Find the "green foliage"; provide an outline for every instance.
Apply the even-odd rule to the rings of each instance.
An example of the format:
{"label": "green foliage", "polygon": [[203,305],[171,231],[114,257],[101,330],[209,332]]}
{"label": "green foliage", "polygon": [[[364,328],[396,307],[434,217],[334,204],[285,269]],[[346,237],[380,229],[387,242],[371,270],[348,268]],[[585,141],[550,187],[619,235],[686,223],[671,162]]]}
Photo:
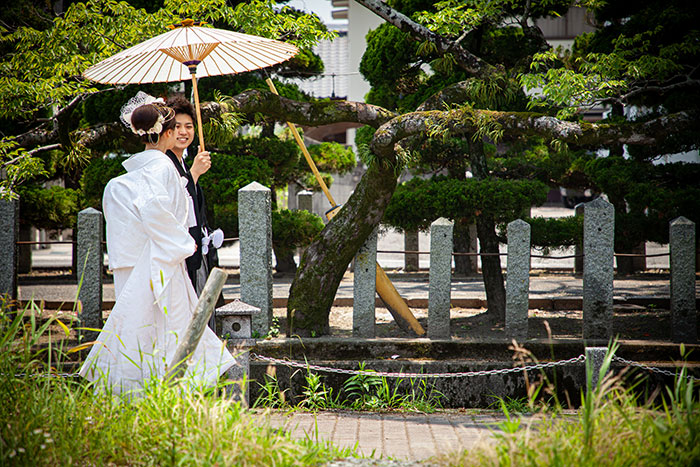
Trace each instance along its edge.
{"label": "green foliage", "polygon": [[512,178],[518,178],[537,179],[555,188],[559,186],[582,190],[592,187],[592,183],[587,174],[585,168],[588,162],[595,159],[596,155],[588,151],[580,150],[575,151],[569,149],[557,151],[540,138],[530,138],[509,146],[507,151],[494,155],[492,162],[494,172],[505,174]]}
{"label": "green foliage", "polygon": [[72,189],[54,185],[46,188],[36,184],[27,184],[19,187],[21,221],[26,224],[45,229],[64,229],[74,227],[79,209],[78,192]]}
{"label": "green foliage", "polygon": [[[401,89],[403,83],[409,87],[412,80],[419,75],[420,70],[411,68],[418,46],[415,42],[411,40],[408,34],[387,23],[381,25],[376,29],[369,32],[366,37],[367,47],[360,63],[360,71],[365,78],[373,86],[388,85]],[[402,85],[396,82],[402,80]]]}
{"label": "green foliage", "polygon": [[682,88],[660,93],[659,88],[671,83],[677,83],[693,73],[700,56],[697,25],[700,9],[696,1],[673,0],[666,2],[602,2],[593,6],[592,10],[601,26],[597,32],[578,37],[571,55],[557,55],[552,51],[536,56],[532,64],[532,73],[522,77],[523,84],[528,88],[541,87],[544,103],[562,107],[559,116],[574,116],[578,107],[586,107],[629,93],[624,102],[644,105],[651,109],[664,104],[664,111],[675,111],[699,106],[700,98],[697,88]]}
{"label": "green foliage", "polygon": [[[283,186],[293,179],[297,173],[300,154],[298,147],[294,141],[285,141],[275,137],[235,137],[221,148],[221,152],[230,155],[229,157],[241,158],[242,168],[238,169],[232,161],[226,163],[221,168],[224,172],[217,171],[217,182],[225,177],[229,177],[242,170],[246,172],[246,180],[257,181],[266,186]],[[230,199],[230,196],[214,198],[220,200]],[[236,190],[246,184],[238,186],[240,184],[235,182]],[[263,165],[267,165],[267,170],[259,169]],[[259,175],[255,174],[255,170],[262,170]],[[250,162],[243,162],[244,158]],[[253,158],[259,162],[252,162]],[[214,182],[208,182],[211,186]]]}
{"label": "green foliage", "polygon": [[305,384],[302,390],[303,399],[299,405],[311,411],[325,410],[339,407],[338,399],[339,395],[333,396],[333,388],[325,385],[322,378],[318,373],[314,373],[309,370],[305,376]]}
{"label": "green foliage", "polygon": [[[373,370],[366,369],[365,362],[359,362],[358,373],[346,379],[340,392],[334,394],[333,388],[326,385],[322,376],[309,370],[304,376],[305,382],[302,392],[302,398],[297,407],[313,411],[335,409],[347,409],[359,411],[375,411],[396,410],[414,412],[431,413],[442,407],[441,402],[443,395],[423,378],[417,379],[389,378],[377,375]],[[259,399],[262,407],[268,407],[264,403],[286,406],[284,402],[280,403],[280,392],[275,379],[267,381],[262,387],[263,391]]]}
{"label": "green foliage", "polygon": [[[557,117],[563,119],[572,118],[583,108],[590,108],[609,98],[613,97],[626,90],[628,84],[622,79],[615,79],[608,75],[599,71],[586,73],[582,73],[576,70],[556,65],[558,58],[553,50],[549,50],[535,55],[530,66],[533,73],[521,74],[521,83],[527,90],[541,89],[543,100],[533,99],[529,104],[529,109],[534,109],[545,103],[561,109],[557,113]],[[592,70],[598,68],[588,63],[579,63],[583,67]]]}
{"label": "green foliage", "polygon": [[531,227],[531,243],[533,247],[539,247],[547,249],[571,246],[578,244],[582,244],[583,236],[583,216],[569,216],[558,218],[546,218],[538,217],[524,219]]}
{"label": "green foliage", "polygon": [[40,158],[33,156],[15,143],[11,141],[0,141],[0,171],[5,170],[5,176],[0,177],[0,199],[15,199],[17,187],[26,180],[41,176],[47,174],[43,162]]}
{"label": "green foliage", "polygon": [[0,453],[0,464],[49,466],[90,464],[113,465],[314,465],[354,454],[350,449],[340,450],[327,443],[308,440],[294,441],[285,431],[275,429],[259,417],[254,417],[238,403],[226,396],[224,385],[209,389],[194,387],[187,381],[168,382],[155,379],[149,382],[139,396],[129,395],[121,396],[95,390],[94,386],[81,379],[57,377],[56,370],[61,371],[69,350],[54,345],[47,347],[46,342],[56,343],[56,331],[65,338],[72,330],[57,319],[42,315],[42,310],[32,302],[26,308],[10,315],[5,302],[0,309],[0,396],[0,436],[4,442]]}
{"label": "green foliage", "polygon": [[[236,135],[241,123],[241,116],[233,112],[223,112],[214,118],[210,118],[203,126],[203,132],[206,143],[215,147],[221,147],[231,142]],[[213,100],[224,108],[228,108],[230,104],[231,98],[215,91]]]}
{"label": "green foliage", "polygon": [[92,207],[98,210],[102,211],[101,203],[104,189],[110,179],[127,172],[121,163],[126,159],[118,156],[116,157],[94,158],[84,170],[80,182],[80,187],[81,203],[83,207]]}
{"label": "green foliage", "polygon": [[[211,225],[221,228],[228,235],[236,235],[238,231],[238,190],[254,181],[266,186],[271,186],[273,181],[274,173],[267,161],[257,157],[256,153],[242,151],[227,153],[212,153],[212,168],[198,180],[208,202],[208,214]],[[241,144],[240,148],[254,148],[254,142],[247,146]]]}
{"label": "green foliage", "polygon": [[[674,384],[644,400],[635,395],[634,388],[640,381],[629,378],[629,371],[611,371],[612,358],[618,346],[612,343],[597,375],[597,385],[592,384],[593,372],[589,364],[586,368],[587,391],[582,389],[580,408],[573,414],[563,412],[563,407],[554,400],[554,406],[541,406],[534,416],[528,415],[527,422],[512,412],[513,406],[503,399],[499,401],[505,420],[499,424],[500,431],[494,434],[495,445],[440,457],[434,460],[435,465],[463,466],[482,465],[577,465],[591,467],[602,465],[634,465],[645,466],[668,465],[679,466],[694,465],[700,457],[700,447],[697,442],[700,431],[700,394],[694,380],[688,376],[687,364],[683,364],[676,372]],[[532,419],[538,420],[535,426],[539,436],[532,436]]]}
{"label": "green foliage", "polygon": [[[325,142],[315,145],[310,145],[308,148],[309,153],[320,171],[343,175],[352,171],[356,165],[356,160],[355,155],[351,147],[346,147],[341,144],[334,142]],[[300,159],[300,164],[304,165],[302,170],[309,170],[305,160]]]}
{"label": "green foliage", "polygon": [[506,180],[477,180],[473,179],[459,180],[440,176],[429,180],[415,178],[398,186],[385,212],[384,221],[393,227],[403,230],[427,229],[432,222],[441,217],[451,219],[462,218],[470,220],[484,212],[490,212],[498,222],[508,222],[520,217],[530,206],[542,204],[546,200],[547,187],[540,182],[534,181]]}
{"label": "green foliage", "polygon": [[593,159],[585,165],[585,171],[598,191],[606,193],[616,209],[616,236],[615,243],[618,251],[634,247],[644,240],[650,240],[662,243],[668,242],[668,223],[679,216],[684,216],[696,223],[700,221],[697,205],[700,194],[696,181],[700,179],[700,164],[685,163],[661,164],[656,165],[649,162],[610,156],[612,157]]}
{"label": "green foliage", "polygon": [[[2,144],[2,154],[22,153],[22,148],[9,146],[12,134],[57,128],[57,137],[66,155],[75,164],[71,171],[79,177],[78,169],[90,156],[85,149],[77,146],[74,131],[79,128],[114,122],[124,101],[135,93],[136,86],[114,88],[89,82],[81,77],[81,73],[90,66],[124,49],[167,31],[167,27],[189,16],[212,26],[274,38],[280,38],[301,48],[302,52],[292,68],[298,70],[305,67],[316,72],[321,66],[319,58],[309,51],[320,39],[330,39],[335,36],[313,15],[305,15],[287,8],[280,8],[269,0],[231,3],[225,0],[166,0],[155,3],[146,1],[148,9],[139,9],[143,2],[130,3],[113,0],[91,0],[84,2],[67,2],[64,14],[50,18],[42,16],[42,9],[21,0],[12,8],[27,12],[27,19],[10,18],[0,30],[0,49],[4,52],[0,60],[0,117],[4,130]],[[237,125],[234,114],[224,114],[221,118],[211,122],[204,129],[213,144],[222,144],[233,135],[232,131]],[[8,157],[14,166],[7,169],[13,176],[1,183],[10,189],[36,172],[31,157]],[[170,84],[139,85],[140,90],[163,97],[172,88]],[[280,94],[294,98],[304,98],[295,85],[281,85]],[[93,149],[104,153],[121,147],[122,141],[114,137],[107,146]],[[211,91],[206,84],[213,79],[202,80],[203,96]],[[280,64],[275,70],[282,70],[288,65]],[[233,81],[250,79],[237,76]],[[220,86],[224,92],[230,87]]]}
{"label": "green foliage", "polygon": [[325,226],[322,219],[318,216],[303,210],[298,210],[292,211],[286,209],[272,212],[272,237],[273,245],[276,257],[283,257],[294,252],[298,248],[308,246],[314,238]]}
{"label": "green foliage", "polygon": [[[230,96],[235,95],[250,89],[269,91],[269,86],[265,81],[265,77],[258,74],[250,73],[246,73],[238,75],[225,75],[209,77],[200,81],[198,87],[201,101],[214,100],[218,92]],[[273,79],[276,89],[281,96],[294,100],[305,101],[309,101],[309,96],[303,93],[296,84]]]}
{"label": "green foliage", "polygon": [[365,370],[365,362],[360,362],[359,367],[360,373],[350,377],[343,383],[343,389],[353,407],[373,406],[377,406],[378,399],[375,393],[382,387],[382,378],[374,374],[375,372],[371,370]]}
{"label": "green foliage", "polygon": [[287,404],[285,398],[285,391],[280,390],[276,376],[266,374],[264,377],[264,384],[258,383],[260,387],[260,394],[254,403],[252,408],[284,408]]}

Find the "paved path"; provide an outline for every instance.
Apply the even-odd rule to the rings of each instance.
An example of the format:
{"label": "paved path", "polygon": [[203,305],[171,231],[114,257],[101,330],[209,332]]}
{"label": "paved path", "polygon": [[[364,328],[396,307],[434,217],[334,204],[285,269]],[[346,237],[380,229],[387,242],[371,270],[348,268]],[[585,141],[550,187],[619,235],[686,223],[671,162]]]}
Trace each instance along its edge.
{"label": "paved path", "polygon": [[444,454],[473,448],[481,443],[487,443],[493,439],[493,433],[504,418],[501,413],[489,411],[445,412],[429,414],[334,412],[321,412],[315,413],[293,412],[289,414],[277,411],[268,415],[271,425],[289,430],[293,438],[331,441],[337,447],[357,447],[361,454],[378,458],[394,458],[399,460],[418,461],[440,454]]}

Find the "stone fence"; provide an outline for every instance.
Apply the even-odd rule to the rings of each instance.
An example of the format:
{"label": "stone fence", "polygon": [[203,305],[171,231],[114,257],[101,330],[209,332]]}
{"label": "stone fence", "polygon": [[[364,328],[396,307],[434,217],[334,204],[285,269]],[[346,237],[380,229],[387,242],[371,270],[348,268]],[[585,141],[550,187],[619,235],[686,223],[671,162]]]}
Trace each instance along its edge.
{"label": "stone fence", "polygon": [[[254,182],[239,190],[240,289],[242,301],[262,310],[253,320],[253,330],[264,336],[268,333],[272,319],[272,279],[271,194],[268,188]],[[614,207],[601,197],[584,205],[583,276],[583,337],[587,340],[606,340],[612,337],[614,242]],[[670,222],[670,246],[672,339],[679,342],[697,342],[697,318],[695,288],[695,224],[683,216]],[[102,213],[90,208],[79,212],[77,237],[79,292],[79,318],[82,325],[89,328],[100,328],[102,320]],[[428,337],[432,339],[450,339],[451,273],[453,246],[453,222],[442,218],[431,224],[428,324]],[[525,339],[528,332],[529,275],[530,267],[530,226],[522,220],[516,220],[507,225],[508,248],[505,328],[507,338]],[[375,337],[375,280],[374,267],[362,268],[376,263],[377,237],[375,232],[358,252],[355,262],[353,321],[353,332],[357,337]],[[16,299],[16,280],[17,202],[0,201],[0,293]]]}

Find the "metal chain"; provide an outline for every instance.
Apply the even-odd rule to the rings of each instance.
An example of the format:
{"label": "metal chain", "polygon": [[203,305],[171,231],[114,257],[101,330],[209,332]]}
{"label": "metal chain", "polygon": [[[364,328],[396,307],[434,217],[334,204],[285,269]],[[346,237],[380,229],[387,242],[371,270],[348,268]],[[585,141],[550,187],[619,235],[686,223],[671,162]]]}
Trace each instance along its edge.
{"label": "metal chain", "polygon": [[[250,356],[255,360],[285,365],[291,367],[333,373],[352,375],[359,375],[364,374],[382,377],[397,378],[452,378],[494,375],[536,370],[584,362],[586,359],[584,354],[565,360],[535,364],[521,367],[516,367],[493,370],[486,370],[451,373],[436,373],[432,374],[420,373],[403,373],[379,372],[371,370],[354,370],[335,368],[322,366],[288,360],[262,356],[251,352]],[[667,376],[676,377],[676,373],[619,357],[613,355],[612,360],[631,367],[635,367]],[[18,373],[14,377],[41,377],[52,378],[56,377],[67,378],[79,377],[79,373],[54,373],[42,374]],[[700,380],[689,374],[686,378],[690,381]]]}
{"label": "metal chain", "polygon": [[70,378],[79,376],[79,373],[45,373],[47,374],[39,373],[19,373],[14,375],[16,378],[25,377],[35,377],[52,378],[56,377],[65,378]]}
{"label": "metal chain", "polygon": [[272,363],[280,364],[291,367],[333,373],[352,375],[368,375],[393,378],[452,378],[495,375],[542,369],[582,362],[586,361],[584,353],[574,358],[554,362],[540,363],[527,366],[490,370],[475,371],[452,373],[436,373],[432,374],[420,373],[403,373],[380,372],[369,370],[351,370],[327,367],[283,359],[279,359],[257,355],[251,352],[251,357],[257,360]]}
{"label": "metal chain", "polygon": [[[676,378],[677,374],[667,370],[654,367],[641,363],[636,362],[622,358],[623,357],[613,356],[612,361],[617,361],[627,366],[640,368],[649,371]],[[690,381],[694,381],[699,379],[689,375],[686,378]]]}

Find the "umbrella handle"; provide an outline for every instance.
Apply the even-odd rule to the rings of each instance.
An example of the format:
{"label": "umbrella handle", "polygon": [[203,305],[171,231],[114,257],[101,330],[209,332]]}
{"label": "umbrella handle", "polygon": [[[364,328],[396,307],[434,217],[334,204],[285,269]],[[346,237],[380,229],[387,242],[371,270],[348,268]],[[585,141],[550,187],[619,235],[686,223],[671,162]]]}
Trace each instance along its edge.
{"label": "umbrella handle", "polygon": [[195,108],[197,120],[200,151],[201,152],[206,151],[205,146],[203,132],[203,127],[198,92],[196,75],[196,71],[191,74],[195,104]]}

